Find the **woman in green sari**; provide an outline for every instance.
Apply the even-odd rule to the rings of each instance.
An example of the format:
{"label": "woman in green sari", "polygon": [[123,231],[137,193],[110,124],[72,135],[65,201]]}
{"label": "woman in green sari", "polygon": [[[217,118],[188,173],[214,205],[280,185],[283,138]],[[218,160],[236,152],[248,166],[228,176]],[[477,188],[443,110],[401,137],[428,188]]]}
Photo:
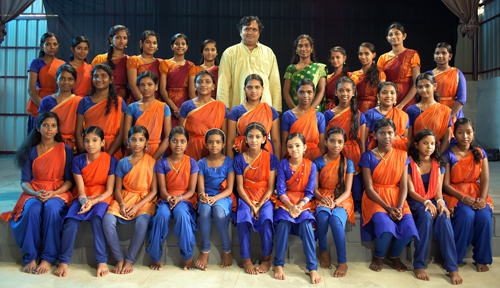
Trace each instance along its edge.
{"label": "woman in green sari", "polygon": [[323,113],[324,111],[326,101],[324,96],[325,94],[326,78],[328,74],[328,70],[326,64],[317,63],[314,51],[314,40],[309,35],[303,34],[294,41],[294,48],[295,54],[292,59],[292,64],[288,66],[284,76],[284,98],[289,109],[292,109],[298,105],[298,100],[295,94],[297,83],[301,80],[306,78],[312,80],[316,87],[316,96],[311,105],[313,107],[319,112]]}

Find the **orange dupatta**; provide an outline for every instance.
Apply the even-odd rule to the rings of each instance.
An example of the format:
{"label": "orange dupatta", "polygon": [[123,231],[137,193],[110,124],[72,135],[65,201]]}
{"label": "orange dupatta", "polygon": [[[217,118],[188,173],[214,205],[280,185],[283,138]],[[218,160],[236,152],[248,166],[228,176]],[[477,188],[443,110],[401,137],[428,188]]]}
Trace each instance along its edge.
{"label": "orange dupatta", "polygon": [[[54,191],[60,188],[64,183],[64,176],[66,161],[66,152],[64,143],[60,143],[58,144],[33,160],[32,167],[33,179],[30,183],[35,191],[43,190],[48,191]],[[23,192],[19,198],[12,212],[2,213],[1,218],[5,221],[7,221],[15,215],[14,221],[17,221],[22,214],[26,201],[36,197]],[[69,191],[64,192],[64,193],[52,196],[62,198],[69,207],[73,199],[73,194]]]}
{"label": "orange dupatta", "polygon": [[[286,181],[287,187],[286,194],[290,201],[293,205],[297,205],[300,200],[304,198],[305,192],[305,188],[308,183],[311,170],[312,161],[304,157],[303,162],[304,165],[300,165],[290,179]],[[302,210],[309,210],[314,213],[315,210],[314,199],[309,199],[311,200],[307,204],[303,206]],[[289,211],[287,206],[283,202],[278,199],[276,202],[275,209],[281,208],[287,211]],[[299,178],[295,178],[295,175],[300,175]]]}
{"label": "orange dupatta", "polygon": [[[271,130],[273,123],[273,116],[271,107],[266,103],[261,103],[256,107],[252,110],[248,111],[241,116],[237,122],[237,128],[239,136],[235,140],[233,147],[234,150],[239,153],[242,153],[248,150],[248,148],[245,144],[244,137],[244,132],[246,128],[250,123],[255,122],[261,123],[265,128],[268,135]],[[273,153],[273,148],[268,138],[265,147],[269,153]]]}
{"label": "orange dupatta", "polygon": [[[57,90],[57,83],[55,77],[56,73],[58,69],[61,65],[65,64],[65,62],[59,59],[55,58],[55,59],[48,63],[43,67],[39,70],[38,77],[41,87],[36,89],[36,91],[42,99],[49,95],[54,94]],[[27,106],[27,113],[33,117],[37,118],[39,114],[38,111],[39,107],[35,104],[31,98],[29,98]]]}
{"label": "orange dupatta", "polygon": [[[246,193],[249,197],[249,200],[255,205],[260,202],[260,201],[266,192],[268,187],[268,181],[270,173],[270,164],[271,154],[266,151],[261,151],[262,158],[258,157],[251,163],[246,167],[243,173],[243,186]],[[255,167],[258,163],[257,161],[261,162],[259,163],[256,169],[251,169],[250,166]]]}
{"label": "orange dupatta", "polygon": [[[81,175],[84,181],[84,185],[86,197],[96,197],[102,194],[106,191],[106,187],[107,183],[109,170],[110,168],[111,156],[105,152],[101,152],[98,158],[89,164],[81,170]],[[110,205],[114,199],[114,195],[102,201]],[[77,186],[73,190],[73,197],[78,198]]]}
{"label": "orange dupatta", "polygon": [[75,130],[77,114],[77,109],[80,101],[83,97],[73,95],[63,101],[52,108],[51,112],[56,113],[61,120],[60,123],[60,130],[65,144],[71,147],[76,154],[77,150],[75,139]]}
{"label": "orange dupatta", "polygon": [[[409,117],[405,112],[398,108],[394,107],[387,114],[384,118],[392,119],[396,127],[396,136],[393,143],[392,142],[392,147],[398,149],[406,151],[407,150],[406,145],[408,139],[402,136],[405,132]],[[379,146],[377,142],[374,138],[372,131],[369,136],[369,143],[367,151],[370,151]]]}
{"label": "orange dupatta", "polygon": [[77,79],[74,86],[73,90],[75,95],[82,96],[86,96],[90,93],[92,86],[92,77],[91,73],[92,69],[92,65],[89,64],[85,62],[76,69],[77,73]]}
{"label": "orange dupatta", "polygon": [[318,146],[319,142],[319,135],[318,124],[316,114],[317,111],[313,108],[311,109],[294,122],[290,129],[289,134],[298,132],[302,133],[305,138],[306,142],[307,148],[305,152],[304,157],[311,161],[322,155],[321,154],[321,150]]}
{"label": "orange dupatta", "polygon": [[[123,178],[123,187],[121,192],[123,200],[127,207],[138,203],[150,193],[151,186],[154,174],[154,167],[156,162],[149,154],[144,154],[143,158],[133,165],[131,170]],[[155,212],[155,202],[154,200],[147,203],[142,206],[137,213],[134,218],[125,218],[120,212],[120,206],[116,200],[113,201],[106,212],[126,220],[131,220],[137,218],[139,215],[146,214],[153,217]],[[128,157],[127,159],[122,161],[128,161]]]}
{"label": "orange dupatta", "polygon": [[452,110],[448,107],[439,103],[436,103],[424,111],[416,118],[413,129],[413,135],[414,135],[421,130],[425,129],[429,129],[433,131],[436,135],[438,140],[443,138],[448,127],[451,111]]}
{"label": "orange dupatta", "polygon": [[[361,151],[359,146],[357,142],[349,139],[349,136],[351,128],[351,118],[352,112],[351,114],[350,106],[343,111],[333,117],[328,124],[327,131],[333,127],[338,127],[342,128],[345,132],[349,140],[345,144],[345,146],[342,151],[342,154],[346,157],[352,160],[356,171],[355,175],[359,173],[362,169],[358,166],[361,156]],[[360,138],[360,132],[358,129],[358,133],[357,137]],[[359,116],[360,113],[358,109]]]}
{"label": "orange dupatta", "polygon": [[[112,107],[109,114],[105,115],[107,101],[109,101],[109,99],[104,100],[98,103],[87,110],[84,115],[85,119],[84,130],[91,126],[97,126],[102,128],[104,132],[105,138],[105,143],[104,150],[107,151],[108,150],[118,134],[120,129],[122,112],[122,97],[117,97],[117,107]],[[113,155],[118,161],[123,158],[122,153],[120,149]]]}
{"label": "orange dupatta", "polygon": [[162,135],[163,130],[164,112],[166,104],[159,101],[155,100],[143,113],[136,121],[135,125],[138,126],[140,125],[145,127],[149,133],[149,139],[146,152],[150,155],[153,156],[159,147],[161,141],[160,139]]}
{"label": "orange dupatta", "polygon": [[430,200],[434,198],[436,194],[437,189],[440,182],[440,168],[438,163],[436,159],[432,159],[432,163],[430,175],[429,184],[427,192],[425,191],[425,187],[423,183],[419,167],[414,161],[414,160],[410,158],[411,162],[410,164],[412,171],[411,179],[415,189],[415,192],[425,199]]}
{"label": "orange dupatta", "polygon": [[[173,196],[178,196],[186,193],[189,187],[189,183],[191,175],[191,167],[190,156],[184,155],[182,160],[174,167],[176,170],[172,169],[165,175],[166,179],[166,183],[168,195]],[[190,202],[191,202],[195,210],[197,207],[197,192],[195,192],[193,196],[189,199],[183,199]],[[167,159],[164,161],[168,161]]]}
{"label": "orange dupatta", "polygon": [[[338,177],[338,171],[340,163],[340,156],[338,158],[332,161],[324,167],[321,171],[319,175],[319,191],[322,196],[329,196],[333,199],[336,198],[334,194],[336,186],[339,180]],[[352,195],[349,198],[336,206],[344,208],[347,212],[348,216],[348,221],[355,225],[354,205]],[[345,158],[344,167],[344,180],[346,176],[347,166],[347,158]],[[314,205],[316,206],[322,202],[316,199]]]}
{"label": "orange dupatta", "polygon": [[225,110],[226,112],[225,104],[221,101],[214,100],[195,109],[194,109],[187,114],[184,124],[184,126],[190,134],[190,141],[184,153],[197,161],[209,155],[208,154],[208,150],[205,145],[204,136],[207,131],[212,128],[216,128],[221,129],[225,118]]}
{"label": "orange dupatta", "polygon": [[[390,155],[379,163],[373,171],[372,176],[374,189],[383,201],[389,206],[394,207],[398,205],[399,191],[399,183],[405,167],[407,158],[407,152],[397,149],[391,149]],[[362,199],[362,208],[363,226],[367,224],[375,213],[382,212],[387,214],[387,211],[381,206],[369,198],[365,192]],[[403,207],[403,214],[412,214],[406,200],[405,201]]]}
{"label": "orange dupatta", "polygon": [[459,76],[458,69],[454,67],[444,72],[439,73],[434,75],[437,86],[436,90],[440,96],[440,103],[447,106],[451,109],[454,105],[459,81]]}
{"label": "orange dupatta", "polygon": [[[450,181],[453,188],[463,195],[472,197],[476,199],[481,197],[480,184],[478,182],[482,169],[483,158],[479,163],[475,163],[473,155],[471,151],[466,157],[460,160],[452,167],[450,167]],[[443,194],[446,201],[451,212],[453,212],[459,201],[456,197],[451,196],[447,194]],[[493,211],[493,202],[488,194],[486,202]]]}

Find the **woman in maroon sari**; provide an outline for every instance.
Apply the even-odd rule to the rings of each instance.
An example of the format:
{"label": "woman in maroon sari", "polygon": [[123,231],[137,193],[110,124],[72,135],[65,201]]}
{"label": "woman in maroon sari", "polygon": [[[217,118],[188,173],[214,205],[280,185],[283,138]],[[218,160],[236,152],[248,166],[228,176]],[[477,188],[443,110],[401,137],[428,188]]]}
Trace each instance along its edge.
{"label": "woman in maroon sari", "polygon": [[329,55],[329,59],[330,63],[333,68],[333,73],[327,76],[326,90],[325,94],[326,100],[325,111],[330,110],[335,107],[335,100],[336,84],[339,79],[344,76],[349,76],[357,85],[358,78],[348,71],[347,58],[345,49],[339,46],[335,46],[330,50]]}
{"label": "woman in maroon sari", "polygon": [[192,62],[185,60],[184,56],[188,48],[189,41],[187,36],[181,33],[176,33],[171,40],[171,48],[174,52],[174,57],[161,62],[159,70],[160,70],[160,93],[163,99],[169,106],[174,117],[172,119],[172,127],[179,126],[179,112],[181,105],[189,99],[188,83],[189,71],[195,66]]}
{"label": "woman in maroon sari", "polygon": [[214,40],[210,39],[205,39],[200,48],[200,53],[202,57],[200,61],[200,66],[196,66],[191,69],[189,73],[189,88],[190,98],[193,99],[197,97],[197,94],[195,86],[195,78],[198,72],[205,70],[210,72],[214,77],[215,81],[214,83],[215,87],[211,94],[213,99],[216,100],[217,88],[218,77],[219,71],[219,60],[217,57],[218,53],[218,49],[217,44]]}
{"label": "woman in maroon sari", "polygon": [[414,50],[405,48],[403,42],[407,35],[404,28],[400,23],[394,22],[388,27],[386,40],[392,45],[392,50],[389,52],[382,55],[378,60],[377,66],[386,74],[386,80],[394,83],[398,85],[397,108],[406,111],[407,108],[415,103],[414,95],[417,93],[415,83],[417,77],[420,73],[420,58],[418,52]]}
{"label": "woman in maroon sari", "polygon": [[96,56],[91,63],[92,67],[102,63],[107,64],[113,71],[113,83],[120,98],[127,99],[127,73],[126,64],[129,57],[123,53],[127,45],[130,34],[129,29],[122,25],[115,25],[110,30],[108,39],[110,43],[110,46],[107,54],[101,54]]}

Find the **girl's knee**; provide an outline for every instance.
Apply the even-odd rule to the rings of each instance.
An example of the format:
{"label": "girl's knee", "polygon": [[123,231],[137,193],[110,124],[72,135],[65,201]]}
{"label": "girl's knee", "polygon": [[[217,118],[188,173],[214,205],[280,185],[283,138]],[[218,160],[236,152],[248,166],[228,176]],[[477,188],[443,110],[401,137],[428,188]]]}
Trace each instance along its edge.
{"label": "girl's knee", "polygon": [[198,208],[198,212],[200,215],[200,217],[210,217],[211,212],[212,208],[210,205],[206,204],[201,204]]}
{"label": "girl's knee", "polygon": [[220,206],[218,205],[216,205],[212,207],[213,215],[214,219],[221,220],[226,219],[226,215],[227,216],[224,209]]}

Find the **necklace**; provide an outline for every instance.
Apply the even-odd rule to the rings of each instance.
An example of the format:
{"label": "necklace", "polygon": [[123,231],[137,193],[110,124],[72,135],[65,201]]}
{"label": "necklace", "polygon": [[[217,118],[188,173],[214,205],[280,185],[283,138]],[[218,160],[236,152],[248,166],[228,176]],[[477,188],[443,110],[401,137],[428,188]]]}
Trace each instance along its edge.
{"label": "necklace", "polygon": [[174,169],[176,168],[172,165],[171,164],[168,160],[167,158],[167,160],[168,164],[171,169],[175,171],[178,176],[180,168],[180,166],[178,169]]}
{"label": "necklace", "polygon": [[222,161],[216,168],[215,165],[211,162],[212,161],[207,158],[208,161],[212,167],[213,168],[215,169],[215,173],[217,173],[217,168],[220,168],[221,167],[223,162],[224,162],[225,157],[222,157]]}
{"label": "necklace", "polygon": [[[294,175],[297,173],[293,173],[293,168],[291,162],[292,161],[289,161],[290,169],[292,173],[292,177],[297,181],[299,181],[299,178]],[[301,163],[295,172],[297,172],[300,168],[300,167],[302,163],[302,167],[305,167],[305,162],[304,164],[303,158]],[[299,177],[304,175],[303,171]]]}
{"label": "necklace", "polygon": [[260,158],[259,163],[256,167],[252,167],[250,162],[250,158],[248,150],[247,153],[248,165],[250,169],[255,170],[260,166],[262,158],[262,150],[259,155],[259,156],[256,157],[259,157],[260,155]]}
{"label": "necklace", "polygon": [[464,155],[465,152],[460,151],[457,146],[457,152],[461,154],[460,155],[463,157],[461,158],[467,158],[465,157],[469,154],[467,152],[467,155]]}
{"label": "necklace", "polygon": [[382,161],[383,159],[386,165],[388,163],[386,162],[388,158],[391,156],[389,154],[389,157],[385,158],[384,157],[388,155],[392,150],[392,149],[383,157],[379,151],[378,146],[376,150],[377,153],[381,158]]}

